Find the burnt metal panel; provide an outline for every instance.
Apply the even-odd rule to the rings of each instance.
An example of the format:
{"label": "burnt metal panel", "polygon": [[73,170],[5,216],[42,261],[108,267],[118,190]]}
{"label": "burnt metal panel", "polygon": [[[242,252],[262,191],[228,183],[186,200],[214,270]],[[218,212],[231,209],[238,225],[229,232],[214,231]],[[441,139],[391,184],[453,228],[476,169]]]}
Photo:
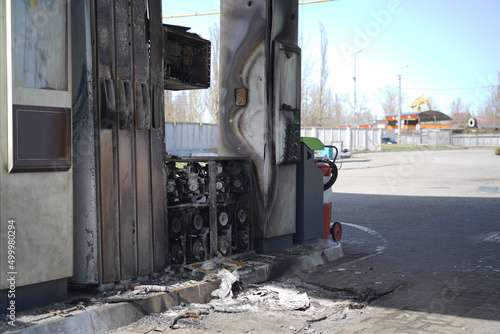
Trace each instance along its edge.
{"label": "burnt metal panel", "polygon": [[115,41],[115,52],[116,74],[118,78],[123,79],[129,78],[132,72],[131,55],[132,49],[131,44],[132,40],[130,24],[131,24],[130,20],[131,10],[129,1],[121,0],[115,0],[114,5],[115,33],[114,37]]}
{"label": "burnt metal panel", "polygon": [[300,161],[300,86],[300,79],[301,51],[298,46],[279,41],[274,41],[274,88],[275,94],[273,94],[274,102],[276,157],[276,164],[292,164]]}
{"label": "burnt metal panel", "polygon": [[[289,0],[267,0],[241,1],[221,0],[221,45],[221,63],[225,65],[220,68],[221,86],[220,92],[219,139],[219,154],[224,155],[250,157],[253,165],[252,174],[252,199],[253,231],[254,238],[269,239],[288,235],[290,239],[295,230],[295,189],[296,165],[276,165],[276,133],[279,128],[279,113],[276,112],[274,96],[280,92],[276,91],[274,79],[273,47],[276,39],[289,44],[297,44],[298,2]],[[236,89],[246,89],[246,103],[242,103],[241,95],[235,94]],[[296,129],[292,129],[291,134],[297,134]]]}
{"label": "burnt metal panel", "polygon": [[100,203],[101,233],[101,245],[102,283],[110,283],[116,281],[118,276],[116,268],[117,250],[116,246],[118,241],[116,237],[115,210],[114,175],[113,157],[112,153],[113,139],[111,130],[101,130],[99,136],[99,181]]}
{"label": "burnt metal panel", "polygon": [[162,5],[161,1],[148,1],[149,23],[150,49],[150,78],[152,84],[161,84],[162,80],[164,51],[163,36],[162,11]]}
{"label": "burnt metal panel", "polygon": [[115,126],[116,112],[115,86],[112,79],[103,77],[99,81],[100,107],[100,111],[101,129],[111,129]]}
{"label": "burnt metal panel", "polygon": [[272,0],[272,24],[271,41],[278,40],[291,44],[298,45],[298,1],[282,0]]}
{"label": "burnt metal panel", "polygon": [[151,190],[150,167],[150,136],[148,131],[137,131],[135,136],[136,148],[135,154],[136,164],[136,176],[137,234],[138,262],[138,271],[139,275],[145,275],[152,272],[152,242],[151,209]]}
{"label": "burnt metal panel", "polygon": [[120,77],[124,79],[118,79],[118,98],[119,130],[131,130],[133,126],[134,117],[133,113],[134,109],[133,98],[134,98],[131,80],[130,78]]}
{"label": "burnt metal panel", "polygon": [[135,212],[133,172],[132,162],[133,160],[133,148],[131,134],[129,130],[119,130],[118,139],[118,145],[119,153],[118,157],[119,197],[119,219],[120,251],[120,267],[121,279],[126,279],[134,277],[137,273],[136,268],[136,239]]}
{"label": "burnt metal panel", "polygon": [[166,207],[166,179],[164,167],[165,150],[164,145],[164,109],[163,70],[163,57],[164,51],[162,27],[162,6],[160,1],[148,1],[149,22],[150,50],[150,76],[151,98],[151,129],[150,133],[151,147],[151,204],[153,236],[153,269],[156,273],[167,266],[167,251],[168,247]]}
{"label": "burnt metal panel", "polygon": [[[269,118],[268,91],[268,84],[271,80],[267,63],[270,53],[268,40],[270,32],[268,26],[270,7],[269,2],[265,0],[257,0],[249,2],[238,2],[227,0],[222,0],[221,5],[221,39],[221,59],[220,78],[219,154],[225,156],[247,156],[251,158],[253,164],[252,175],[252,213],[254,217],[253,226],[254,237],[265,237],[269,235],[268,230],[269,221],[268,208],[273,196],[272,191],[274,187],[276,168],[271,158],[274,154],[274,141],[271,135],[272,125]],[[236,89],[245,89],[247,93],[246,106],[238,106],[234,93]]]}
{"label": "burnt metal panel", "polygon": [[113,43],[113,28],[111,24],[112,23],[111,0],[96,0],[96,9],[95,13],[96,19],[96,33],[98,56],[97,60],[99,65],[107,66],[111,66],[111,50]]}
{"label": "burnt metal panel", "polygon": [[158,272],[166,266],[168,241],[166,224],[167,225],[165,192],[166,180],[164,168],[164,158],[165,154],[163,142],[164,137],[161,131],[151,131],[151,169],[152,191],[152,204],[153,236],[154,258],[154,271]]}
{"label": "burnt metal panel", "polygon": [[117,109],[118,119],[117,140],[117,150],[118,160],[117,171],[118,175],[119,225],[120,279],[129,279],[137,276],[136,243],[135,199],[134,178],[134,157],[133,144],[134,136],[133,127],[134,119],[133,114],[134,108],[133,97],[132,54],[132,38],[130,12],[131,14],[130,2],[122,1],[114,1],[115,35],[115,59],[118,102]]}
{"label": "burnt metal panel", "polygon": [[301,52],[298,46],[298,2],[287,0],[270,0],[272,4],[271,13],[272,13],[271,26],[272,59],[273,85],[274,112],[270,115],[273,120],[274,125],[276,164],[294,164],[300,160],[300,74]]}
{"label": "burnt metal panel", "polygon": [[147,82],[149,73],[148,68],[149,61],[148,48],[149,43],[147,33],[147,8],[146,6],[147,0],[131,0],[132,8],[132,22],[133,44],[133,54],[134,76],[136,81],[143,82]]}
{"label": "burnt metal panel", "polygon": [[114,73],[113,63],[114,35],[113,4],[111,0],[96,0],[96,12],[97,56],[99,84],[98,91],[99,120],[100,118],[98,141],[98,170],[101,244],[101,283],[108,283],[116,281],[119,277],[118,266],[117,209],[117,204],[115,176],[116,152],[114,151],[116,124],[116,115],[115,86],[113,81]]}
{"label": "burnt metal panel", "polygon": [[135,87],[135,105],[137,130],[149,130],[151,123],[151,103],[149,87],[148,83],[140,82],[136,82]]}
{"label": "burnt metal panel", "polygon": [[150,127],[151,107],[149,85],[149,54],[148,50],[149,42],[147,10],[147,0],[131,0],[132,42],[134,90],[135,90],[134,99],[136,121],[135,132],[135,152],[136,202],[137,244],[138,275],[150,274],[152,270],[153,257],[151,207],[151,152]]}

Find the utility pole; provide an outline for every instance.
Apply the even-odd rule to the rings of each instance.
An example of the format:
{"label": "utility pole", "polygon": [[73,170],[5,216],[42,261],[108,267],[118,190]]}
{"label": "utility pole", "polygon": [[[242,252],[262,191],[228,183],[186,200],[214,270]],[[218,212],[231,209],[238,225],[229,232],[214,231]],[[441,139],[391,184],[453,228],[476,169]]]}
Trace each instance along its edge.
{"label": "utility pole", "polygon": [[354,53],[354,75],[353,79],[354,83],[354,109],[355,123],[355,127],[357,127],[358,123],[357,103],[356,81],[356,55],[361,52],[362,52],[362,50],[358,50],[358,51]]}
{"label": "utility pole", "polygon": [[402,69],[408,67],[408,65],[404,65],[406,66],[401,66],[398,78],[399,82],[399,105],[397,122],[398,132],[397,143],[400,144],[401,144],[401,133],[403,129],[402,130],[401,123],[401,75]]}

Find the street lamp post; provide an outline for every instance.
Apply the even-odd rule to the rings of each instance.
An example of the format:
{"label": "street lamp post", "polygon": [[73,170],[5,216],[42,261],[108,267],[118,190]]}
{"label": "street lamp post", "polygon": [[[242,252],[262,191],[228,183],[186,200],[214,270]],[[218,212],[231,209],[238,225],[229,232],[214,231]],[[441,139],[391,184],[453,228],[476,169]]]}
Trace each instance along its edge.
{"label": "street lamp post", "polygon": [[401,144],[401,134],[402,130],[401,123],[401,75],[402,69],[408,67],[408,65],[404,65],[406,66],[401,66],[398,78],[399,82],[399,104],[398,115],[397,120],[398,134],[397,140],[398,144]]}
{"label": "street lamp post", "polygon": [[362,50],[358,50],[358,51],[354,53],[354,75],[353,79],[354,83],[354,106],[355,124],[356,128],[358,124],[357,103],[357,99],[356,84],[356,55],[361,52],[362,52]]}

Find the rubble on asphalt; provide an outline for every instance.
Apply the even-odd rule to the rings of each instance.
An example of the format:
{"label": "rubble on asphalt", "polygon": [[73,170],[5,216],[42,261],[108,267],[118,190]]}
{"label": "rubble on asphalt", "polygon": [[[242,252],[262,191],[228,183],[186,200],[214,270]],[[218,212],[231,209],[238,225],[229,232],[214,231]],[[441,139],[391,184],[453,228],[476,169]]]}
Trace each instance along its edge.
{"label": "rubble on asphalt", "polygon": [[71,298],[65,301],[39,307],[34,309],[18,312],[16,316],[16,327],[14,328],[8,324],[9,319],[4,315],[0,315],[0,333],[8,331],[17,330],[66,317],[70,317],[98,309],[110,304],[125,302],[131,302],[147,298],[153,294],[169,291],[212,279],[217,278],[217,272],[221,269],[227,268],[233,271],[241,268],[239,276],[243,277],[253,270],[254,266],[269,263],[275,257],[264,255],[256,255],[252,253],[247,256],[250,260],[245,264],[219,256],[201,263],[184,266],[170,266],[164,269],[161,275],[143,277],[136,280],[132,280],[101,289],[97,294],[93,294],[76,292],[77,297]]}
{"label": "rubble on asphalt", "polygon": [[[305,324],[321,321],[337,314],[345,314],[348,310],[364,308],[364,304],[359,304],[356,295],[348,296],[307,284],[298,280],[290,280],[286,282],[273,281],[262,284],[248,284],[248,278],[252,278],[259,266],[266,265],[274,261],[275,256],[250,254],[252,255],[238,261],[219,256],[201,263],[166,268],[161,275],[123,282],[105,290],[101,290],[97,295],[85,293],[64,302],[45,306],[18,314],[16,330],[65,317],[76,315],[102,308],[109,304],[125,302],[134,302],[161,293],[206,281],[220,280],[220,286],[211,293],[212,300],[206,304],[183,304],[175,306],[160,314],[150,314],[122,330],[133,328],[133,332],[165,331],[188,327],[205,328],[204,320],[217,314],[240,314],[264,312],[299,312],[308,318]],[[6,324],[6,318],[0,317],[0,332],[11,330]],[[146,326],[148,331],[144,328],[135,327]],[[119,332],[115,330],[109,333]]]}
{"label": "rubble on asphalt", "polygon": [[[110,334],[128,332],[134,333],[148,330],[152,332],[167,332],[180,329],[205,331],[211,329],[209,319],[215,317],[219,314],[239,314],[256,315],[264,313],[268,314],[273,312],[303,318],[303,326],[299,328],[293,328],[294,332],[304,332],[313,323],[332,318],[340,320],[345,319],[349,313],[355,312],[362,313],[368,303],[358,301],[360,297],[358,293],[351,293],[344,291],[330,291],[317,286],[305,283],[295,278],[279,281],[272,281],[262,284],[255,284],[242,288],[237,283],[237,274],[233,274],[224,268],[217,273],[221,277],[222,283],[220,288],[214,291],[212,300],[206,304],[183,304],[174,307],[160,314],[152,314],[147,316],[135,323],[109,332]],[[232,290],[228,291],[227,286],[232,280]]]}

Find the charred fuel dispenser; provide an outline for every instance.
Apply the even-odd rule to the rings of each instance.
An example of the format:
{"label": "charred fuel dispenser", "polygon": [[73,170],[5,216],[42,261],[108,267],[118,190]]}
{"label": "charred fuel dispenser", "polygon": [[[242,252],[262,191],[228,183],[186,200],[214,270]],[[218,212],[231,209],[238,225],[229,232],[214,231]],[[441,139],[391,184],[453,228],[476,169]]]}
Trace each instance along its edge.
{"label": "charred fuel dispenser", "polygon": [[221,0],[221,63],[220,76],[219,155],[249,157],[252,162],[252,207],[254,247],[256,251],[266,253],[293,246],[293,235],[296,229],[296,164],[300,159],[300,75],[301,51],[298,45],[298,0],[261,0],[243,1]]}

